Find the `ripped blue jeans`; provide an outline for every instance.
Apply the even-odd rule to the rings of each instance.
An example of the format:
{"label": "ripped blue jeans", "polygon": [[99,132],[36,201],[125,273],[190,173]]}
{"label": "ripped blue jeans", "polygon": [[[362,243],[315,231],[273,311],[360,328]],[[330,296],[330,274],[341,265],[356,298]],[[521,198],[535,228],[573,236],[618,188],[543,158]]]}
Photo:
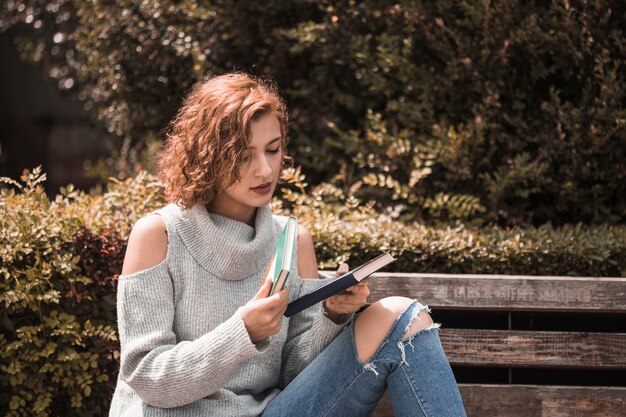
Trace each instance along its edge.
{"label": "ripped blue jeans", "polygon": [[415,416],[436,417],[455,417],[466,416],[458,387],[439,340],[438,325],[433,325],[404,340],[403,336],[420,313],[429,308],[414,300],[398,317],[374,355],[364,364],[359,360],[354,339],[354,318],[341,334],[274,399],[269,403],[262,416],[267,417],[292,416],[304,417],[339,416],[354,417],[370,415],[386,389],[396,417]]}

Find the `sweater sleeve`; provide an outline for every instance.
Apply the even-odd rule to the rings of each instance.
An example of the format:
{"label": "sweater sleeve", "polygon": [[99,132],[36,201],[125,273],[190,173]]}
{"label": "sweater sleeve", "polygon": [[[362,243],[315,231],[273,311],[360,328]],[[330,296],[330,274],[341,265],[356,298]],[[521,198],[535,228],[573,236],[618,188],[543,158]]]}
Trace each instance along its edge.
{"label": "sweater sleeve", "polygon": [[[296,314],[289,320],[288,337],[283,349],[282,360],[282,368],[280,384],[283,389],[289,383],[332,342],[345,326],[352,315],[343,316],[340,324],[336,324],[324,315],[323,304],[319,303]],[[309,292],[327,283],[330,278],[323,279],[300,279],[300,287],[296,298]]]}
{"label": "sweater sleeve", "polygon": [[196,340],[177,342],[173,329],[175,307],[173,285],[166,263],[162,262],[146,270],[130,275],[120,277],[117,298],[118,322],[121,347],[120,379],[130,386],[146,404],[157,407],[166,408],[181,406],[207,396],[216,391],[230,379],[244,362],[260,353],[249,337],[240,314],[240,309],[224,322]]}

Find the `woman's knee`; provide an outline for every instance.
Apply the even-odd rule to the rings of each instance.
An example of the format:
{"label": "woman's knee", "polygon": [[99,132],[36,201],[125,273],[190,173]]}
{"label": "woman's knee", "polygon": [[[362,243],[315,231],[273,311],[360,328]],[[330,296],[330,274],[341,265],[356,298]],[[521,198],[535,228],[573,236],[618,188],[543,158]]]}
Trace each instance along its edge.
{"label": "woman's knee", "polygon": [[[388,332],[397,318],[414,300],[404,297],[388,297],[374,303],[361,313],[355,322],[354,329],[357,353],[360,361],[364,363],[373,355],[384,340]],[[407,338],[425,328],[431,326],[433,322],[430,316],[427,312],[423,311],[413,322],[402,338]]]}

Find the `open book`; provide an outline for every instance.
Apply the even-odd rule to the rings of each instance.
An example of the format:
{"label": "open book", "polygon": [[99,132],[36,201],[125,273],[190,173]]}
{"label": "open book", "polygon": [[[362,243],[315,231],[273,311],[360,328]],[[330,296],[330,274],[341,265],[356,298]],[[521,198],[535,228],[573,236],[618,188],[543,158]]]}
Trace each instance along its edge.
{"label": "open book", "polygon": [[289,217],[278,240],[275,253],[272,258],[264,276],[262,283],[267,279],[272,279],[272,285],[269,296],[283,289],[290,272],[297,233],[297,219],[294,217]]}
{"label": "open book", "polygon": [[350,271],[336,279],[313,291],[289,303],[284,316],[289,317],[305,309],[358,283],[380,269],[396,260],[395,258],[388,253],[383,254]]}

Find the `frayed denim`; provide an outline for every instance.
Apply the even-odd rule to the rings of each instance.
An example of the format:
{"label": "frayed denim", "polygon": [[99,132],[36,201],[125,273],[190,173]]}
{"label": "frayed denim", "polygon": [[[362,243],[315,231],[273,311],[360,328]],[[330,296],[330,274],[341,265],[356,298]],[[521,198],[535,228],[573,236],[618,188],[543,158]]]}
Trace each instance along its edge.
{"label": "frayed denim", "polygon": [[275,398],[269,403],[262,416],[267,417],[295,416],[300,417],[343,416],[350,417],[369,416],[372,412],[386,389],[397,417],[414,416],[423,417],[466,417],[457,384],[439,340],[438,324],[434,324],[403,340],[403,336],[422,311],[429,311],[427,307],[415,300],[399,315],[374,355],[364,365],[358,358],[354,336],[354,318],[336,339]]}

